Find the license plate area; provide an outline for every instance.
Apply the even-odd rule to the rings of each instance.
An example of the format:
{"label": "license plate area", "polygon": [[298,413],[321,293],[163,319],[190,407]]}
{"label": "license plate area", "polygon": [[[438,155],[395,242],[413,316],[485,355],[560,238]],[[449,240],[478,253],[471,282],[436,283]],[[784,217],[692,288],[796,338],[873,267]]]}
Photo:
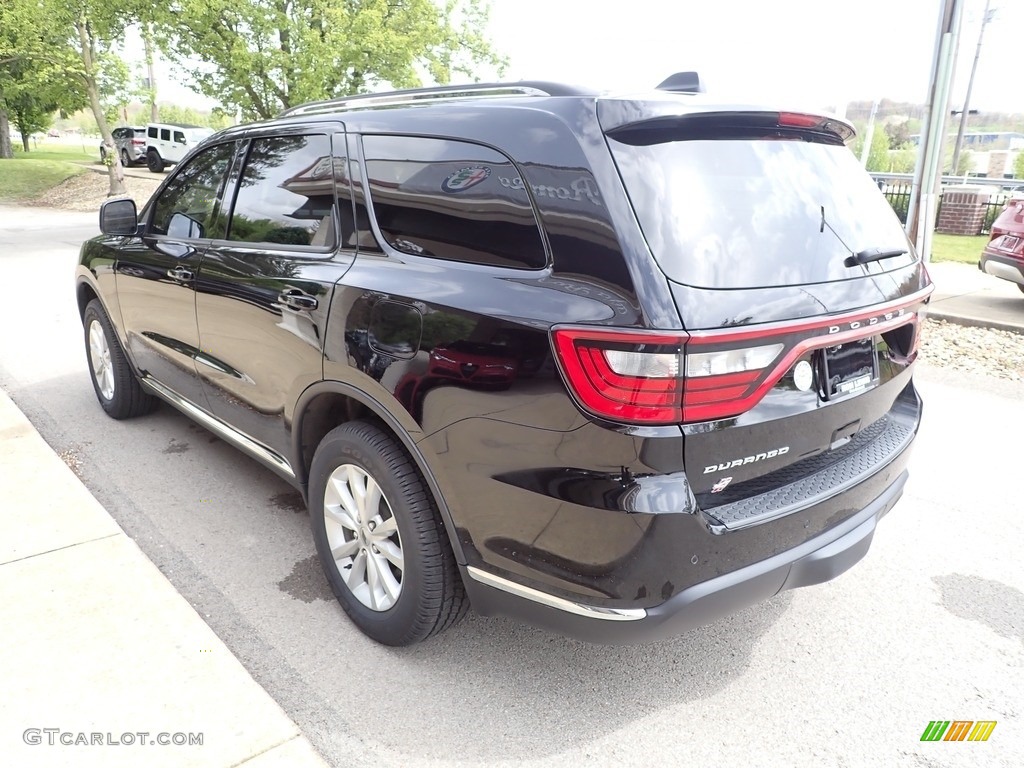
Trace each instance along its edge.
{"label": "license plate area", "polygon": [[872,337],[823,348],[818,351],[818,366],[820,378],[819,392],[824,400],[833,400],[855,394],[870,388],[877,384],[879,379],[877,355]]}

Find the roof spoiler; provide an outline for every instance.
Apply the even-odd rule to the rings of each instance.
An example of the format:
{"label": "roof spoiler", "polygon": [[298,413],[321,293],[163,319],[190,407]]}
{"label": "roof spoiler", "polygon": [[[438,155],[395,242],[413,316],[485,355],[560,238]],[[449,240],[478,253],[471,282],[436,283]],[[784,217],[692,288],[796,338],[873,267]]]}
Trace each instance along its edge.
{"label": "roof spoiler", "polygon": [[656,88],[660,90],[685,93],[703,93],[707,91],[697,71],[686,71],[674,73],[660,83]]}

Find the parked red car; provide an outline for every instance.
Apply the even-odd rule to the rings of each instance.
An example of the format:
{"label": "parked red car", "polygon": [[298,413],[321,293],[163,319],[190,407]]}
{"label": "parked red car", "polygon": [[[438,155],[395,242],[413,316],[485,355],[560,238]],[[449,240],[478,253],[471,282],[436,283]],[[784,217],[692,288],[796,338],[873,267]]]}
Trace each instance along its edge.
{"label": "parked red car", "polygon": [[1011,199],[992,225],[991,232],[991,239],[984,249],[979,262],[979,269],[988,274],[1016,283],[1019,289],[1024,293],[1024,199]]}

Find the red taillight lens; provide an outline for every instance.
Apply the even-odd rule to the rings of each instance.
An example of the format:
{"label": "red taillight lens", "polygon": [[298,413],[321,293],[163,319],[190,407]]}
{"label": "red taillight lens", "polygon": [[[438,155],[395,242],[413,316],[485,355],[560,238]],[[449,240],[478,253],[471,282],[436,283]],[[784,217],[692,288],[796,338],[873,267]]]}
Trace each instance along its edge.
{"label": "red taillight lens", "polygon": [[615,421],[642,424],[673,424],[682,421],[683,365],[683,348],[687,334],[656,334],[590,329],[563,328],[554,330],[552,336],[557,359],[570,391],[584,408],[595,415]]}
{"label": "red taillight lens", "polygon": [[612,420],[636,424],[659,425],[708,420],[736,415],[750,407],[750,397],[784,347],[781,343],[684,355],[684,349],[689,336],[683,332],[668,334],[639,333],[586,328],[562,328],[552,331],[559,364],[571,391],[581,405],[595,415]]}
{"label": "red taillight lens", "polygon": [[627,424],[660,425],[708,421],[736,416],[754,408],[800,358],[810,350],[881,335],[893,351],[912,363],[916,352],[922,308],[933,287],[929,286],[902,300],[868,310],[769,325],[690,331],[648,332],[585,326],[555,326],[550,333],[557,362],[571,395],[583,409],[596,416]]}
{"label": "red taillight lens", "polygon": [[823,125],[827,120],[823,117],[807,114],[783,112],[779,114],[778,123],[779,126],[813,128]]}
{"label": "red taillight lens", "polygon": [[145,145],[146,141],[143,139],[132,139],[131,143],[136,146],[140,146]]}

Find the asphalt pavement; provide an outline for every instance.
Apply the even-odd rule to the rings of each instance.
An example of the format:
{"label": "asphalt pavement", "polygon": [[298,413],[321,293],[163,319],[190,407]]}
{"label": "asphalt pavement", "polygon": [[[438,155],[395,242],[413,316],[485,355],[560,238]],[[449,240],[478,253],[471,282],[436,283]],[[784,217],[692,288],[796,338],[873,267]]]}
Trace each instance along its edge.
{"label": "asphalt pavement", "polygon": [[[832,583],[788,593],[680,638],[636,649],[589,646],[500,619],[475,617],[419,648],[400,650],[378,647],[350,627],[322,580],[297,496],[267,471],[168,408],[135,422],[111,423],[96,406],[88,380],[70,280],[79,242],[95,230],[95,215],[0,207],[0,270],[9,288],[0,315],[0,414],[0,766],[237,766],[372,765],[376,766],[747,765],[1019,766],[1024,763],[1024,507],[1011,483],[1019,464],[1015,424],[1024,423],[1020,389],[989,389],[986,381],[918,373],[927,408],[905,497],[884,521],[866,560]],[[931,313],[969,324],[991,304],[1004,312],[996,320],[1024,333],[1024,294],[964,264],[930,266],[937,287]],[[985,744],[921,744],[920,733],[934,719],[995,720],[998,726]]]}

